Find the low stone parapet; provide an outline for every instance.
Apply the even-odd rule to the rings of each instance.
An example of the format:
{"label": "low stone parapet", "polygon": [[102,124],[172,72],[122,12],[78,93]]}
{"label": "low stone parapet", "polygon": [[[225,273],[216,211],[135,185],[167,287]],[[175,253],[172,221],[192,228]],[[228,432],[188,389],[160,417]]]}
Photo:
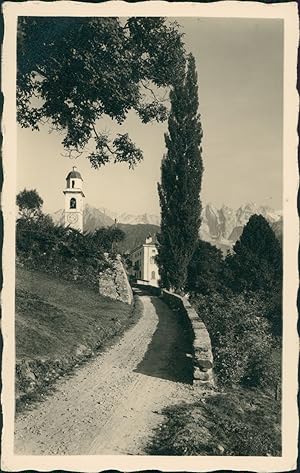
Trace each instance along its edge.
{"label": "low stone parapet", "polygon": [[214,386],[213,370],[213,357],[211,343],[209,334],[204,324],[195,310],[186,298],[163,289],[162,294],[163,299],[170,308],[181,316],[186,318],[189,322],[193,344],[193,364],[194,368],[193,379],[193,386],[198,386],[207,385]]}

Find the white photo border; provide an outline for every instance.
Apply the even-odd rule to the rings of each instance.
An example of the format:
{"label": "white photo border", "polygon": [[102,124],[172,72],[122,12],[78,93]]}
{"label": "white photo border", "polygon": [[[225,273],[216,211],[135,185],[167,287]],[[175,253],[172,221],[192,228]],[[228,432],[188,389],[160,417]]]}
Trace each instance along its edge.
{"label": "white photo border", "polygon": [[[297,329],[297,307],[298,273],[297,260],[299,241],[297,208],[298,170],[297,162],[298,140],[297,130],[299,102],[296,86],[297,80],[297,52],[299,36],[297,2],[275,4],[229,1],[210,3],[168,2],[152,1],[133,3],[111,1],[97,4],[68,1],[45,2],[29,1],[25,2],[7,2],[3,5],[4,19],[4,38],[2,60],[4,107],[2,124],[3,142],[3,163],[4,179],[2,200],[4,221],[3,262],[2,320],[3,352],[2,375],[3,387],[1,400],[3,407],[2,470],[7,471],[35,470],[42,471],[61,470],[94,472],[106,470],[137,471],[153,469],[163,471],[209,471],[222,470],[266,472],[290,471],[296,468],[298,435],[297,380],[299,347]],[[29,456],[15,455],[13,450],[14,418],[15,412],[14,397],[15,344],[14,321],[15,262],[15,214],[17,135],[16,112],[16,33],[18,16],[149,16],[190,17],[281,18],[284,22],[284,127],[283,200],[284,229],[283,234],[284,278],[283,301],[284,312],[283,333],[283,394],[282,417],[282,457],[251,457],[193,456],[189,457],[104,455],[100,456]]]}

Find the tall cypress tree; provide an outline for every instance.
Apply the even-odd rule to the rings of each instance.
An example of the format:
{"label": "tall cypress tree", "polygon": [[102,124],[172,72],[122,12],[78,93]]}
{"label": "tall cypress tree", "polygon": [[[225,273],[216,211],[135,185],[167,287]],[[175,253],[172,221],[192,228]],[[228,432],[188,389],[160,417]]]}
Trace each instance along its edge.
{"label": "tall cypress tree", "polygon": [[170,93],[171,109],[168,121],[168,131],[165,135],[165,140],[167,152],[162,161],[161,170],[161,184],[158,184],[161,212],[161,231],[158,237],[158,255],[157,259],[159,267],[162,286],[180,292],[184,289],[187,276],[187,269],[197,243],[200,224],[201,205],[200,200],[200,193],[203,168],[201,153],[202,130],[198,110],[198,93],[197,76],[194,57],[189,55],[186,68],[178,72],[176,83]]}

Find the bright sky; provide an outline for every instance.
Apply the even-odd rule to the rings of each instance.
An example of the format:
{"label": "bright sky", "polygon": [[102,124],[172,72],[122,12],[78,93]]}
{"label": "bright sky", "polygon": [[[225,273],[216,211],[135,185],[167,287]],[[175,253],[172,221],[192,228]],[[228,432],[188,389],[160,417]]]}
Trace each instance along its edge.
{"label": "bright sky", "polygon": [[[282,206],[283,61],[283,24],[281,20],[247,19],[177,18],[184,32],[187,49],[195,55],[198,73],[200,109],[203,131],[203,153],[204,171],[201,197],[204,204],[211,202],[218,207],[225,204],[235,208],[250,201],[278,209]],[[160,163],[165,150],[164,139],[167,124],[142,124],[132,112],[121,129],[128,131],[132,139],[144,151],[144,161],[132,170],[121,164],[105,166],[98,171],[92,169],[87,159],[81,157],[74,161],[62,156],[61,136],[44,128],[39,133],[26,129],[18,129],[17,190],[36,188],[44,201],[44,210],[50,213],[64,206],[63,190],[66,176],[73,165],[77,166],[83,177],[86,202],[94,206],[129,213],[159,213],[159,204],[157,192],[157,183],[160,179]],[[119,126],[108,120],[101,120],[97,125],[102,129],[111,129],[112,133],[119,130]]]}

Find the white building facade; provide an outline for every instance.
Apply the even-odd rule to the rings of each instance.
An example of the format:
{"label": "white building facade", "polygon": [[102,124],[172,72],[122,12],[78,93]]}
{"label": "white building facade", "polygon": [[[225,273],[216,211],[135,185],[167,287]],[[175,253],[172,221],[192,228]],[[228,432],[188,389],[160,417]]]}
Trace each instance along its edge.
{"label": "white building facade", "polygon": [[159,273],[157,264],[155,258],[158,253],[157,248],[153,240],[151,234],[146,238],[145,242],[136,248],[131,252],[130,257],[132,264],[132,268],[131,272],[137,281],[141,280],[140,281],[151,285],[158,286],[159,280]]}
{"label": "white building facade", "polygon": [[82,189],[83,185],[83,180],[80,174],[75,166],[68,174],[66,178],[66,187],[63,192],[65,196],[65,227],[70,227],[75,229],[83,233],[83,210],[84,206],[83,202],[85,196]]}

